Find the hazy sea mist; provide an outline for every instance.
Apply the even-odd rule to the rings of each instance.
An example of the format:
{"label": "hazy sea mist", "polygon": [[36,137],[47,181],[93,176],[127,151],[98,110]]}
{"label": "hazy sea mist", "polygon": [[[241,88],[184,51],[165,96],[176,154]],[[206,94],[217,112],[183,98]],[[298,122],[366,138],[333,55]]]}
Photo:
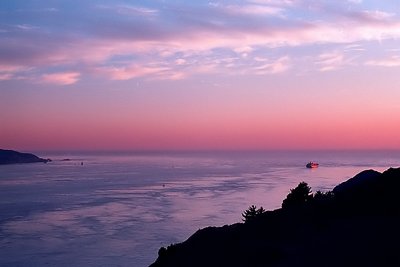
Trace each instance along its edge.
{"label": "hazy sea mist", "polygon": [[[270,209],[278,208],[286,194],[301,181],[306,181],[315,190],[329,190],[339,183],[366,169],[384,170],[390,167],[400,167],[400,151],[365,151],[353,152],[327,151],[309,152],[214,152],[90,153],[77,152],[37,153],[41,157],[52,158],[53,162],[45,164],[25,164],[0,166],[0,266],[125,266],[144,267],[155,261],[159,247],[183,241],[200,228],[241,222],[241,213],[251,204]],[[319,169],[306,169],[305,164],[311,160],[319,162]]]}

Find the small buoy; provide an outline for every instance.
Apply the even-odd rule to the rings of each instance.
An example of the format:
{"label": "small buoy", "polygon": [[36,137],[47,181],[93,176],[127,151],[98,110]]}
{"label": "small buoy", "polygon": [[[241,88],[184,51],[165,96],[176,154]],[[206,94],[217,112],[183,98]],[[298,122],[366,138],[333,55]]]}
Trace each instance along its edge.
{"label": "small buoy", "polygon": [[83,162],[81,162],[81,165],[83,165]]}

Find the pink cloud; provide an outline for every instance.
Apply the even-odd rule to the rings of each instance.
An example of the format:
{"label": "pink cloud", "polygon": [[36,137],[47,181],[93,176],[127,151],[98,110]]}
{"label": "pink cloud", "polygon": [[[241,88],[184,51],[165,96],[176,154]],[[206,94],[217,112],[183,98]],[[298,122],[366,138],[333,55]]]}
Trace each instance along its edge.
{"label": "pink cloud", "polygon": [[285,56],[273,61],[254,68],[256,70],[256,74],[262,75],[265,74],[272,74],[281,73],[287,71],[290,67],[290,58],[287,56]]}
{"label": "pink cloud", "polygon": [[26,67],[12,64],[0,64],[0,72],[16,72],[26,69]]}
{"label": "pink cloud", "polygon": [[0,65],[0,81],[9,80],[20,80],[25,79],[25,77],[18,74],[25,72],[31,70],[27,67],[22,66],[18,65],[10,64],[4,64]]}
{"label": "pink cloud", "polygon": [[222,10],[228,13],[235,15],[259,15],[280,16],[284,10],[282,8],[270,6],[260,5],[250,4],[252,5],[233,5],[221,6]]}
{"label": "pink cloud", "polygon": [[294,5],[300,1],[298,0],[248,0],[247,2],[259,4],[269,5],[276,6],[290,6]]}
{"label": "pink cloud", "polygon": [[13,75],[9,73],[0,73],[0,81],[5,80],[9,80],[13,79]]}
{"label": "pink cloud", "polygon": [[392,56],[391,58],[380,60],[374,60],[368,61],[367,60],[366,65],[373,66],[390,67],[399,67],[400,65],[400,56]]}
{"label": "pink cloud", "polygon": [[368,10],[364,11],[362,11],[361,14],[363,14],[366,18],[379,21],[386,20],[391,18],[395,16],[395,14],[394,13],[390,13],[377,10],[372,11]]}
{"label": "pink cloud", "polygon": [[134,78],[152,74],[157,73],[166,69],[161,68],[152,68],[136,66],[134,64],[134,66],[115,68],[108,68],[104,70],[110,75],[111,79],[116,80],[128,80]]}
{"label": "pink cloud", "polygon": [[361,4],[363,0],[347,0],[348,2],[356,4]]}
{"label": "pink cloud", "polygon": [[154,79],[158,79],[175,80],[181,79],[185,77],[184,73],[178,72],[179,71],[174,71],[169,68],[164,67],[160,66],[148,66],[132,65],[121,67],[107,67],[99,68],[95,71],[100,74],[106,74],[110,79],[115,80],[128,80],[140,77],[146,77]]}
{"label": "pink cloud", "polygon": [[76,83],[78,81],[81,74],[77,72],[61,72],[59,73],[45,74],[41,76],[41,81],[45,83],[47,83],[59,85],[68,85]]}
{"label": "pink cloud", "polygon": [[320,65],[320,71],[329,71],[337,69],[341,67],[345,62],[343,53],[335,51],[336,52],[324,53],[320,55],[319,54],[316,64]]}
{"label": "pink cloud", "polygon": [[[334,13],[336,21],[328,20],[312,21],[298,20],[279,16],[289,8],[298,7],[301,1],[251,0],[247,4],[223,6],[216,4],[203,8],[189,10],[164,27],[162,10],[133,6],[119,6],[113,7],[124,19],[113,21],[106,21],[100,25],[89,25],[83,34],[73,34],[55,38],[40,28],[35,30],[35,35],[20,35],[14,40],[0,44],[0,49],[5,51],[2,61],[4,66],[0,66],[0,73],[6,78],[17,77],[3,74],[14,74],[22,71],[22,69],[13,69],[9,71],[2,71],[2,67],[19,65],[25,68],[35,68],[41,72],[46,68],[57,66],[80,66],[79,75],[68,73],[42,75],[44,81],[62,84],[73,84],[89,70],[101,70],[112,80],[127,80],[139,77],[156,78],[165,77],[184,78],[196,72],[206,72],[218,71],[218,64],[207,59],[203,55],[219,57],[217,49],[226,49],[240,54],[242,58],[242,67],[252,68],[255,63],[248,60],[254,51],[269,48],[285,47],[320,44],[343,44],[373,40],[400,39],[400,24],[391,13],[380,11],[366,11],[350,12],[339,10]],[[257,67],[260,73],[278,73],[288,70],[288,59],[276,62],[267,61],[262,65]],[[318,60],[321,70],[329,70],[337,68],[343,59],[338,55],[326,55]],[[115,64],[114,59],[124,57],[135,58],[135,64],[129,61]],[[167,64],[156,66],[149,66],[148,61],[163,61]],[[195,62],[206,67],[189,67],[190,62]],[[131,14],[139,14],[147,16],[138,16],[142,24],[132,23],[139,19]],[[267,15],[263,20],[253,15]],[[42,42],[49,42],[45,50]],[[229,63],[229,68],[234,67],[234,63]],[[196,14],[200,16],[190,16],[184,14]],[[81,38],[86,34],[91,37]],[[15,43],[22,44],[15,48]],[[114,69],[111,65],[119,66]]]}
{"label": "pink cloud", "polygon": [[[258,47],[274,47],[297,46],[316,43],[346,43],[359,42],[365,40],[382,40],[390,38],[396,39],[400,37],[400,24],[394,23],[376,24],[372,23],[366,24],[353,23],[345,29],[340,27],[340,22],[334,25],[322,22],[306,23],[284,28],[265,26],[256,28],[246,31],[232,28],[216,29],[207,28],[194,31],[181,32],[179,36],[172,36],[168,39],[155,39],[151,41],[143,40],[95,39],[74,39],[67,45],[60,47],[41,56],[41,61],[37,62],[36,55],[31,62],[27,58],[24,67],[41,67],[68,64],[75,64],[81,62],[90,68],[103,69],[97,65],[107,65],[107,62],[115,56],[137,56],[137,66],[133,66],[129,63],[117,68],[107,67],[105,72],[112,80],[126,80],[146,76],[151,78],[151,74],[160,74],[169,71],[175,66],[179,68],[186,64],[180,59],[174,59],[173,65],[166,67],[136,67],[141,65],[147,66],[146,61],[157,59],[163,60],[176,54],[187,54],[196,57],[204,53],[213,54],[213,49],[220,48],[228,49],[238,52],[245,58]],[[259,72],[278,73],[287,69],[285,63],[279,62],[280,67],[264,66],[264,69]],[[44,76],[45,80],[64,80],[58,84],[74,84],[79,76],[71,76],[66,80],[51,76]],[[184,70],[175,69],[175,74],[170,77],[185,77],[193,73],[183,74]],[[199,57],[199,64],[206,64],[203,57]],[[335,69],[325,65],[324,70]],[[213,71],[208,63],[207,72]],[[203,72],[204,68],[198,67],[199,72]],[[196,67],[190,69],[196,72]],[[161,75],[154,75],[156,79]],[[20,65],[25,62],[16,62]],[[15,72],[19,71],[13,67]]]}
{"label": "pink cloud", "polygon": [[183,73],[183,72],[172,71],[170,72],[166,72],[159,76],[159,79],[166,80],[180,80],[186,78],[187,74]]}
{"label": "pink cloud", "polygon": [[175,64],[179,65],[183,65],[187,62],[185,61],[187,60],[180,58],[175,60]]}

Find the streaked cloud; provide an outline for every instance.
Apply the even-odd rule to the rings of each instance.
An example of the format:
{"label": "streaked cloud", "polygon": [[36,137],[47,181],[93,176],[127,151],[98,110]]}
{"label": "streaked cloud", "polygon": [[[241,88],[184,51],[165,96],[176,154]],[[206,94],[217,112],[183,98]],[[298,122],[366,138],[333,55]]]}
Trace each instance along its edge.
{"label": "streaked cloud", "polygon": [[27,31],[37,29],[38,27],[32,25],[26,24],[19,24],[14,26],[16,27],[16,28]]}
{"label": "streaked cloud", "polygon": [[229,13],[233,15],[256,15],[261,16],[265,15],[272,16],[281,16],[284,10],[281,8],[273,6],[269,6],[252,4],[250,5],[231,5],[223,6],[217,5],[213,6],[216,7],[220,8],[225,12]]}
{"label": "streaked cloud", "polygon": [[347,0],[348,2],[358,4],[360,4],[364,1],[362,0]]}
{"label": "streaked cloud", "polygon": [[298,0],[248,0],[248,2],[252,3],[268,5],[277,6],[291,6],[295,4],[296,3],[301,2]]}
{"label": "streaked cloud", "polygon": [[343,50],[346,52],[364,51],[366,51],[366,50],[362,45],[358,44],[349,44],[351,45],[346,45]]}
{"label": "streaked cloud", "polygon": [[395,13],[390,13],[377,10],[370,11],[368,10],[361,13],[365,14],[366,17],[377,20],[386,20],[395,16]]}
{"label": "streaked cloud", "polygon": [[119,67],[107,67],[99,68],[95,71],[101,75],[105,75],[113,80],[128,80],[141,77],[145,77],[151,79],[176,80],[184,78],[185,75],[181,72],[175,71],[170,68],[161,66],[144,66],[132,64],[134,65]]}
{"label": "streaked cloud", "polygon": [[13,75],[10,73],[0,73],[0,81],[3,80],[9,80],[13,78]]}
{"label": "streaked cloud", "polygon": [[[51,8],[51,14],[44,19],[45,23],[40,24],[38,20],[26,21],[22,20],[13,27],[3,25],[1,34],[4,38],[0,44],[0,59],[3,66],[11,67],[16,65],[36,69],[35,73],[52,72],[54,67],[65,69],[78,68],[81,77],[102,69],[111,80],[126,80],[142,77],[169,77],[164,73],[171,73],[170,77],[189,77],[197,73],[220,71],[222,67],[239,68],[236,73],[247,73],[255,67],[254,59],[272,49],[285,49],[292,50],[278,56],[281,60],[274,63],[267,61],[256,67],[260,73],[280,73],[289,69],[289,61],[296,57],[295,47],[332,45],[337,46],[358,44],[373,41],[383,42],[400,39],[400,19],[391,11],[380,9],[367,9],[362,1],[349,1],[357,4],[351,11],[344,5],[322,1],[309,3],[301,0],[250,0],[241,5],[227,2],[212,2],[205,5],[177,4],[165,3],[157,8],[149,5],[105,4],[92,5],[88,3],[82,4],[82,11],[75,13],[75,19],[55,22],[60,16],[68,17],[69,11],[57,6]],[[316,48],[314,53],[310,50],[308,58],[318,57],[317,64],[322,71],[339,69],[344,63],[343,54],[325,54]],[[228,53],[235,53],[241,58],[237,62],[212,62],[207,58],[217,58],[221,61]],[[14,77],[23,69],[15,69],[1,72],[4,77]],[[163,66],[149,66],[148,62],[163,61]],[[352,51],[365,51],[366,47],[351,48]],[[194,62],[203,66],[199,67],[188,66]],[[45,10],[39,7],[34,10]]]}
{"label": "streaked cloud", "polygon": [[41,77],[41,82],[46,83],[58,85],[70,85],[75,83],[79,81],[80,73],[76,72],[58,72],[60,73],[43,74]]}
{"label": "streaked cloud", "polygon": [[112,10],[123,15],[135,15],[150,16],[154,16],[158,14],[160,10],[155,9],[138,6],[128,5],[98,5],[97,8],[101,9]]}
{"label": "streaked cloud", "polygon": [[275,74],[284,72],[288,70],[291,66],[290,62],[290,58],[288,56],[284,56],[275,60],[256,67],[253,69],[257,72],[255,73],[261,75],[266,74]]}
{"label": "streaked cloud", "polygon": [[319,70],[322,71],[331,71],[340,68],[344,63],[344,57],[343,53],[335,51],[336,52],[324,53],[320,55],[319,54],[316,64],[320,66]]}
{"label": "streaked cloud", "polygon": [[366,62],[366,65],[371,66],[388,67],[400,67],[400,56],[393,56],[391,57],[386,59],[376,60],[371,60]]}

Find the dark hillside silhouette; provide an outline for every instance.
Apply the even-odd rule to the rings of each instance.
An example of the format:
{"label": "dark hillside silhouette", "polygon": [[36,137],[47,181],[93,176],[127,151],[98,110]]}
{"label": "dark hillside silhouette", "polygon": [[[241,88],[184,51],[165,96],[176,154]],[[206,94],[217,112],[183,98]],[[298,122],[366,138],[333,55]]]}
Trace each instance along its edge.
{"label": "dark hillside silhouette", "polygon": [[[160,249],[158,258],[150,267],[212,267],[307,266],[342,266],[400,266],[399,242],[400,238],[400,169],[389,169],[382,173],[370,170],[362,172],[351,179],[337,186],[330,192],[319,192],[311,195],[311,188],[304,182],[290,192],[282,204],[283,208],[272,211],[264,211],[258,214],[256,206],[251,206],[244,214],[245,222],[221,227],[209,227],[199,230],[183,243],[176,244]],[[250,220],[246,219],[245,214],[252,214]]]}
{"label": "dark hillside silhouette", "polygon": [[49,159],[44,159],[40,158],[33,154],[29,153],[22,153],[12,150],[6,150],[0,149],[0,165],[3,164],[7,164],[28,163],[32,163],[41,162],[46,163],[52,160]]}

